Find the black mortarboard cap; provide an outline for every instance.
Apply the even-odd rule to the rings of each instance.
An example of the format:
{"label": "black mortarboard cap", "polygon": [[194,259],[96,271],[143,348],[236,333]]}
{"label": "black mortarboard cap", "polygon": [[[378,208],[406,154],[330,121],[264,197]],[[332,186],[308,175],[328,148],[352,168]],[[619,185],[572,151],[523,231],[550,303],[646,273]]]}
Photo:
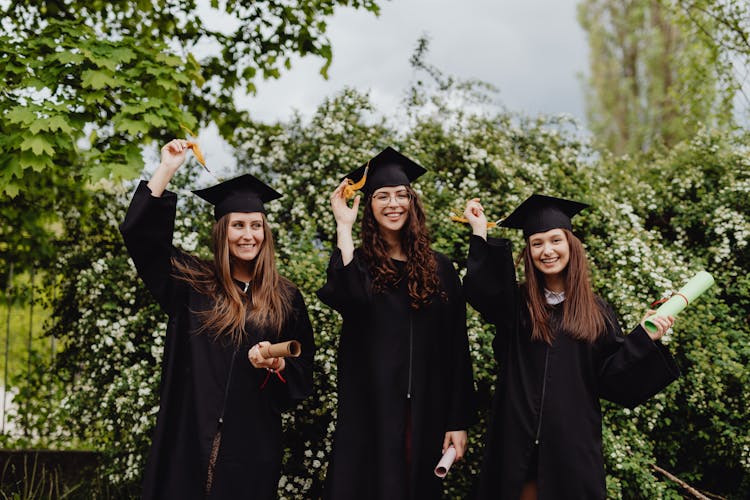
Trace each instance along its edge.
{"label": "black mortarboard cap", "polygon": [[501,222],[499,226],[522,229],[525,239],[536,233],[546,232],[552,229],[561,228],[571,230],[571,218],[590,205],[583,203],[549,196],[533,194],[523,202],[507,217]]}
{"label": "black mortarboard cap", "polygon": [[[409,186],[411,181],[426,173],[426,169],[389,146],[375,156],[369,161],[369,168],[366,181],[362,191],[368,196],[381,187],[386,187],[403,185]],[[345,176],[355,182],[361,179],[368,165],[367,163]]]}
{"label": "black mortarboard cap", "polygon": [[281,197],[281,195],[263,182],[249,174],[245,174],[204,189],[192,191],[193,193],[214,205],[214,218],[217,220],[227,213],[238,212],[265,212],[264,203]]}

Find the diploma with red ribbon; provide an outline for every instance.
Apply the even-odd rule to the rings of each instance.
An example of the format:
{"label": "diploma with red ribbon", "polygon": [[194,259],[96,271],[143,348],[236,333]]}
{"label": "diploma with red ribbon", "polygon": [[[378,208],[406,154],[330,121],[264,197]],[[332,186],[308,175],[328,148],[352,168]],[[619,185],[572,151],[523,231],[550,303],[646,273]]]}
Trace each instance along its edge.
{"label": "diploma with red ribbon", "polygon": [[[677,292],[668,300],[661,305],[652,317],[659,316],[663,317],[670,316],[675,316],[683,310],[709,288],[715,283],[714,279],[707,271],[700,271],[692,278]],[[648,332],[655,333],[657,329],[656,325],[650,319],[645,319],[644,324]]]}

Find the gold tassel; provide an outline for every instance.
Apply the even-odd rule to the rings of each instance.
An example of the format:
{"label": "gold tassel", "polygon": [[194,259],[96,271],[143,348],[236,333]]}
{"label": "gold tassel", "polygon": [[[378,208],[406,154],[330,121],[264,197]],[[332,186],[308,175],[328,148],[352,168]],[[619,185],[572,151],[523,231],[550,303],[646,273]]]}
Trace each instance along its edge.
{"label": "gold tassel", "polygon": [[365,185],[369,168],[369,160],[362,176],[359,181],[355,182],[347,178],[347,185],[345,186],[343,191],[344,197],[347,200],[351,198],[355,195],[356,191],[361,189]]}

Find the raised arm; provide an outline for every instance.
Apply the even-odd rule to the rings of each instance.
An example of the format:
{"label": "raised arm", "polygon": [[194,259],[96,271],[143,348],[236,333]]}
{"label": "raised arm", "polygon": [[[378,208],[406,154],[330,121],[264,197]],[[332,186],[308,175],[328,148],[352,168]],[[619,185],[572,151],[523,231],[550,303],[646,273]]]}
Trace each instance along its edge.
{"label": "raised arm", "polygon": [[185,159],[186,141],[175,139],[162,148],[162,160],[149,182],[142,181],[137,188],[120,229],[130,256],[134,262],[139,275],[164,310],[170,312],[170,294],[172,289],[171,268],[171,259],[175,252],[172,242],[177,197],[174,193],[166,191],[166,187],[176,171]]}
{"label": "raised arm", "polygon": [[333,192],[330,199],[333,213],[336,221],[337,239],[337,246],[331,257],[327,271],[327,280],[323,287],[317,291],[318,297],[327,305],[343,315],[355,311],[360,311],[370,301],[370,279],[366,264],[355,254],[352,233],[353,224],[356,220],[360,199],[359,195],[355,197],[352,207],[348,206],[344,193],[345,179]]}
{"label": "raised arm", "polygon": [[354,246],[352,234],[353,225],[356,221],[360,199],[359,194],[355,198],[352,207],[349,207],[344,193],[344,187],[348,184],[346,179],[339,184],[332,194],[330,199],[333,213],[336,221],[337,241],[337,246],[341,253],[342,260],[345,267],[353,260]]}
{"label": "raised arm", "polygon": [[487,238],[487,222],[478,199],[468,201],[464,216],[468,219],[473,231],[470,241],[467,263],[467,271],[463,283],[464,293],[469,304],[479,312],[486,321],[500,326],[506,321],[510,320],[515,309],[516,295],[518,291],[510,241],[506,239]]}
{"label": "raised arm", "polygon": [[161,197],[167,186],[178,169],[184,162],[188,148],[186,140],[178,139],[174,139],[161,148],[161,161],[147,185],[151,192],[151,195],[155,197]]}

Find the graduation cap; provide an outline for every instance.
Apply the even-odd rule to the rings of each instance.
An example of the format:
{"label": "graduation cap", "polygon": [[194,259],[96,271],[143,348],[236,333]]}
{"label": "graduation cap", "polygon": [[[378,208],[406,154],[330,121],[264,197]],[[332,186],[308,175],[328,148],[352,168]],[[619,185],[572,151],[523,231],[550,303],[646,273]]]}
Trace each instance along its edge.
{"label": "graduation cap", "polygon": [[558,228],[572,230],[571,218],[590,205],[583,203],[549,196],[533,194],[523,202],[507,217],[501,222],[500,226],[518,229],[523,229],[524,239],[534,234]]}
{"label": "graduation cap", "polygon": [[428,171],[415,162],[389,146],[379,153],[368,162],[345,176],[353,181],[361,180],[367,168],[367,177],[364,185],[361,189],[368,196],[379,188],[403,185],[408,187],[411,182]]}
{"label": "graduation cap", "polygon": [[282,195],[255,177],[249,174],[245,174],[204,189],[192,191],[193,193],[214,205],[214,217],[216,221],[227,213],[238,212],[266,212],[263,203],[282,197]]}

